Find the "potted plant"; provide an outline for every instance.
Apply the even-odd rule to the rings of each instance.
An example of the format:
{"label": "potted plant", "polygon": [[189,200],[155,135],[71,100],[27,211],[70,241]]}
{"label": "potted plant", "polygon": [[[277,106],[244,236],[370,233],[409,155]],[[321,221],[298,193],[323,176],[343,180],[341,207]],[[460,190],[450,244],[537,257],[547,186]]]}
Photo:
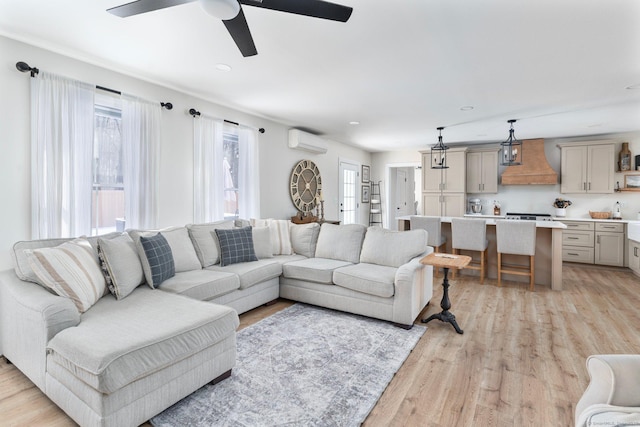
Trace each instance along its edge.
{"label": "potted plant", "polygon": [[571,200],[566,200],[562,198],[556,198],[554,202],[553,201],[553,206],[555,209],[555,216],[558,217],[565,217],[566,213],[566,208],[572,204]]}

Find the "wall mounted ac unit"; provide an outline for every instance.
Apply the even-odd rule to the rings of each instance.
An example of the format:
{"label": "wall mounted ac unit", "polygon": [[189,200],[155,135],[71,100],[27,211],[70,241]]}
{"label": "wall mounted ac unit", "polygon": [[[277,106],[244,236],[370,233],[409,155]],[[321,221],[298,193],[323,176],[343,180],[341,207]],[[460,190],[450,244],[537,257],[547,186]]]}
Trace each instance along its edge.
{"label": "wall mounted ac unit", "polygon": [[315,135],[296,129],[290,129],[288,143],[289,148],[302,150],[319,154],[323,154],[327,152],[328,148],[327,142],[323,139]]}

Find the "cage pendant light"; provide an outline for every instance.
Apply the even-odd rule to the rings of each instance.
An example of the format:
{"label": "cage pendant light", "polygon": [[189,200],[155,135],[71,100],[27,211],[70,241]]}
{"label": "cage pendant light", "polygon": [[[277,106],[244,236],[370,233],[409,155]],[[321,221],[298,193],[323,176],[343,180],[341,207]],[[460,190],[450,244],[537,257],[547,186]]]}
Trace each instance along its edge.
{"label": "cage pendant light", "polygon": [[446,150],[450,149],[442,143],[442,131],[445,127],[438,127],[437,129],[439,132],[438,143],[431,147],[431,169],[445,169],[449,167],[446,161]]}
{"label": "cage pendant light", "polygon": [[519,141],[515,138],[513,124],[517,121],[514,119],[508,120],[510,124],[509,136],[507,140],[501,143],[501,165],[506,166],[522,165],[522,141]]}

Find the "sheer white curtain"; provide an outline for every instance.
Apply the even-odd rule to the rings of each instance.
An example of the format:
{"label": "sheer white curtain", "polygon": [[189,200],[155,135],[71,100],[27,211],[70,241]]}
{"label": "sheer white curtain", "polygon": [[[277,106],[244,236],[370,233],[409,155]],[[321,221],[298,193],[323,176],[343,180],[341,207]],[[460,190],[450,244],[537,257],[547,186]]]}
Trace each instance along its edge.
{"label": "sheer white curtain", "polygon": [[257,130],[250,128],[241,126],[238,130],[239,142],[239,177],[238,181],[239,193],[239,216],[246,219],[253,218],[260,218],[260,193],[259,160],[258,135]]}
{"label": "sheer white curtain", "polygon": [[159,103],[144,100],[123,94],[122,99],[122,134],[123,156],[123,182],[125,193],[125,218],[127,228],[153,228],[157,227],[158,209],[158,189],[160,154],[160,130],[161,108]]}
{"label": "sheer white curtain", "polygon": [[193,119],[194,133],[194,222],[199,223],[215,221],[224,219],[224,172],[223,163],[224,157],[223,148],[224,140],[223,131],[224,125],[223,120],[203,116]]}
{"label": "sheer white curtain", "polygon": [[81,82],[44,72],[40,72],[31,81],[31,119],[32,233],[33,239],[89,235],[91,230],[93,140],[94,86]]}

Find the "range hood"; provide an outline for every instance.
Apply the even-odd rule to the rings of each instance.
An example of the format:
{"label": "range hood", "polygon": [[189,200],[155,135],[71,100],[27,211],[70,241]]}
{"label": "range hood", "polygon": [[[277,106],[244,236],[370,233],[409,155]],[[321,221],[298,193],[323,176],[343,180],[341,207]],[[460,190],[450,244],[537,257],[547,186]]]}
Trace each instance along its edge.
{"label": "range hood", "polygon": [[558,180],[556,172],[547,162],[544,150],[544,139],[535,139],[531,140],[523,140],[522,145],[522,158],[523,164],[515,166],[508,166],[503,173],[501,177],[501,185],[523,185],[527,184],[548,185],[557,184]]}

